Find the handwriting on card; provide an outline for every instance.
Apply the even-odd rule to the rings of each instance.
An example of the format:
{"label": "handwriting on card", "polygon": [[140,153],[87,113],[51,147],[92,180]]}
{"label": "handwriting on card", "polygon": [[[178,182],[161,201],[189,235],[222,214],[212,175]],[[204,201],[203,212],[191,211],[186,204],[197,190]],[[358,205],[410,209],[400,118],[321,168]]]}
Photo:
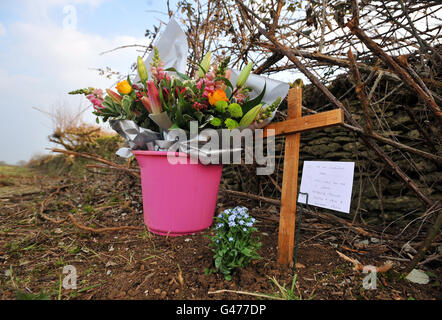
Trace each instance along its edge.
{"label": "handwriting on card", "polygon": [[[308,204],[342,212],[349,213],[350,209],[354,172],[354,162],[336,162],[314,161],[304,161],[300,192],[308,195]],[[298,202],[306,204],[307,196],[303,194],[299,194]]]}

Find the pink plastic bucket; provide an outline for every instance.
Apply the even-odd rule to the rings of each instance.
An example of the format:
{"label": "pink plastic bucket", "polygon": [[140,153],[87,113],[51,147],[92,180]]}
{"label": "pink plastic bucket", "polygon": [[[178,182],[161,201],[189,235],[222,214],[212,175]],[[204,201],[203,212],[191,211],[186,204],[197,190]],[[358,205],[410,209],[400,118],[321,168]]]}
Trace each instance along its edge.
{"label": "pink plastic bucket", "polygon": [[199,232],[207,228],[212,224],[215,211],[218,192],[222,170],[222,165],[213,165],[191,164],[188,155],[183,153],[172,153],[186,161],[186,164],[171,164],[168,160],[168,152],[144,151],[134,151],[133,152],[140,166],[143,198],[144,220],[146,225],[151,232],[162,235],[177,236]]}

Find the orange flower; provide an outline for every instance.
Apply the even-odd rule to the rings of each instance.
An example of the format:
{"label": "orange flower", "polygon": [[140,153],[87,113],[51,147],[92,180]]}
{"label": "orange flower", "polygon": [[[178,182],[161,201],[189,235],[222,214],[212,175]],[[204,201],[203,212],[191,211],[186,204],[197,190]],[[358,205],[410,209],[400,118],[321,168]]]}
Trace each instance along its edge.
{"label": "orange flower", "polygon": [[126,80],[119,82],[116,87],[117,91],[121,94],[125,94],[127,95],[131,93],[132,89],[132,88],[128,81]]}
{"label": "orange flower", "polygon": [[208,95],[209,101],[209,102],[211,105],[215,105],[218,101],[228,101],[225,91],[221,89],[218,89]]}

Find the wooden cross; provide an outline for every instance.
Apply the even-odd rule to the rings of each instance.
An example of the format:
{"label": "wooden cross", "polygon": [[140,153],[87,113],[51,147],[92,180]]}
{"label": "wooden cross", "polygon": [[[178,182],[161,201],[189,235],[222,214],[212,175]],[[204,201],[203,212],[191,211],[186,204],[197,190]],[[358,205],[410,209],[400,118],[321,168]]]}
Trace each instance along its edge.
{"label": "wooden cross", "polygon": [[269,124],[264,131],[264,137],[286,135],[283,177],[280,216],[278,242],[278,263],[289,265],[293,263],[293,253],[295,234],[295,227],[297,192],[298,169],[299,161],[300,137],[301,132],[321,128],[344,124],[344,115],[343,110],[337,109],[308,116],[302,117],[302,87],[291,88],[288,94],[288,115],[286,121]]}

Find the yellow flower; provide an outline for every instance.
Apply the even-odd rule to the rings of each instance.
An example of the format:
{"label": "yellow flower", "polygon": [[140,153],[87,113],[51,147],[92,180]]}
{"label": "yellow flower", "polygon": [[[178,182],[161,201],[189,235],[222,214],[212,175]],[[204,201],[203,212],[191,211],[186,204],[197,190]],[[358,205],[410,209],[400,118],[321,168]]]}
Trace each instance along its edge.
{"label": "yellow flower", "polygon": [[116,88],[120,94],[130,94],[132,90],[132,88],[128,81],[126,80],[119,82],[116,87]]}
{"label": "yellow flower", "polygon": [[228,101],[225,91],[221,89],[218,89],[213,92],[214,93],[209,93],[208,97],[209,99],[209,103],[212,105],[216,105],[217,102],[222,101]]}

